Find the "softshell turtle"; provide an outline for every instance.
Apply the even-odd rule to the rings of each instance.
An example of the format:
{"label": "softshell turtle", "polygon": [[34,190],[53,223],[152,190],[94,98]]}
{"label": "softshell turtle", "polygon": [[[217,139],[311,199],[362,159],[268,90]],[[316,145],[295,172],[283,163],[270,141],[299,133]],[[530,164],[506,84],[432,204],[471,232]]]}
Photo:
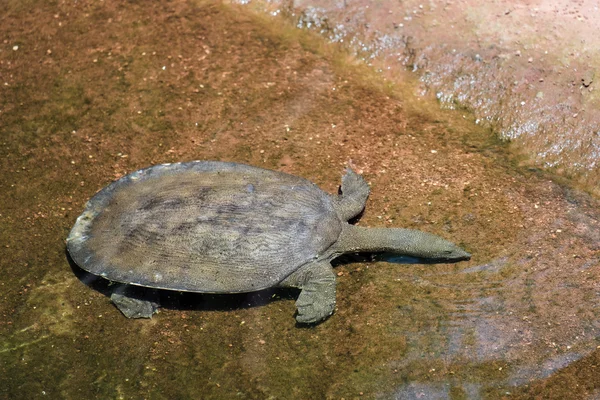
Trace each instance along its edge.
{"label": "softshell turtle", "polygon": [[[178,291],[210,293],[228,293],[251,292],[273,287],[293,287],[302,289],[297,300],[297,321],[303,323],[317,323],[333,313],[336,300],[336,277],[330,264],[331,260],[345,253],[364,252],[391,252],[438,262],[453,262],[470,259],[470,254],[438,236],[420,231],[397,228],[365,228],[352,225],[346,222],[363,211],[369,192],[369,185],[349,167],[342,179],[340,195],[330,195],[308,180],[288,174],[237,163],[210,161],[195,161],[154,166],[134,172],[119,179],[97,193],[87,204],[83,213],[78,218],[67,239],[68,252],[74,261],[83,269],[112,281],[146,287]],[[112,299],[126,316],[150,317],[155,309],[149,302],[113,294]]]}

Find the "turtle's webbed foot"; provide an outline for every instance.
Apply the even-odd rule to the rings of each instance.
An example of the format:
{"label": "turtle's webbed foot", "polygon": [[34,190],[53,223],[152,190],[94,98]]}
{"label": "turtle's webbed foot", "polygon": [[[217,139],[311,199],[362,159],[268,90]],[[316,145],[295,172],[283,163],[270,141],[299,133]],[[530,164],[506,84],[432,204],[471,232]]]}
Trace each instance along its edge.
{"label": "turtle's webbed foot", "polygon": [[296,302],[297,312],[296,318],[297,322],[308,324],[317,323],[329,317],[335,311],[336,297],[336,278],[329,261],[318,261],[306,265],[292,274],[280,284],[284,287],[294,287],[302,289]]}
{"label": "turtle's webbed foot", "polygon": [[369,194],[370,189],[363,177],[350,168],[347,168],[342,178],[342,183],[341,188],[342,194],[348,196],[355,197],[357,202],[365,204],[364,203]]}
{"label": "turtle's webbed foot", "polygon": [[298,311],[296,318],[297,322],[309,324],[312,323],[316,323],[332,315],[335,309],[335,296],[333,299],[323,296],[316,292],[310,293],[305,288],[301,293],[296,302],[296,306]]}
{"label": "turtle's webbed foot", "polygon": [[368,185],[362,176],[353,171],[352,169],[348,168],[342,178],[341,193],[336,199],[336,210],[342,219],[348,220],[356,216],[364,209],[366,201],[369,195],[370,190]]}
{"label": "turtle's webbed foot", "polygon": [[352,168],[348,167],[345,171],[345,173],[342,177],[342,192],[345,188],[346,191],[361,190],[369,190],[368,184],[365,182],[363,177],[359,174],[355,172]]}
{"label": "turtle's webbed foot", "polygon": [[138,299],[118,293],[111,293],[111,300],[116,307],[128,318],[151,318],[158,308],[157,304],[151,301]]}

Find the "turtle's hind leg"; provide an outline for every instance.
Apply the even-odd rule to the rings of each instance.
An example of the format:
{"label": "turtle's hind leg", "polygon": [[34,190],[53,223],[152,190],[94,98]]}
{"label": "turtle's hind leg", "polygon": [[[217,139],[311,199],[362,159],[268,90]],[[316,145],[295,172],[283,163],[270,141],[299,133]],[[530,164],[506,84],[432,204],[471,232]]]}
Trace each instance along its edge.
{"label": "turtle's hind leg", "polygon": [[122,285],[111,294],[110,298],[113,303],[123,314],[126,318],[151,318],[158,308],[158,304],[155,302],[134,297],[128,292],[127,285]]}
{"label": "turtle's hind leg", "polygon": [[309,324],[319,322],[330,316],[335,311],[336,297],[336,278],[330,263],[326,261],[321,261],[306,265],[295,272],[283,281],[279,286],[300,288],[301,292],[296,302],[297,312],[296,318],[297,322]]}

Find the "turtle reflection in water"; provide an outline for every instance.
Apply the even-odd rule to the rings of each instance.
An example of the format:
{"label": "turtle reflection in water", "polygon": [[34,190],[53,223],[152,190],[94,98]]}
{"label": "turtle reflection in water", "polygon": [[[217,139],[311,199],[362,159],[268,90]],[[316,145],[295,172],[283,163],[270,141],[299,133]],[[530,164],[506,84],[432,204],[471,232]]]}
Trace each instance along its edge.
{"label": "turtle reflection in water", "polygon": [[[208,161],[190,162],[158,165],[134,172],[114,182],[96,194],[87,204],[84,212],[78,218],[67,239],[67,248],[73,260],[83,269],[112,281],[145,287],[178,291],[209,293],[236,293],[257,291],[272,287],[292,287],[302,289],[297,300],[297,321],[301,323],[316,323],[332,315],[336,302],[336,279],[330,261],[344,253],[367,252],[390,252],[437,262],[453,262],[470,259],[470,254],[441,237],[420,231],[397,228],[363,228],[346,223],[364,209],[369,193],[368,185],[361,176],[348,168],[342,179],[341,195],[329,195],[308,180],[288,174],[235,163]],[[113,293],[112,300],[126,316],[151,317],[154,307],[148,302]]]}

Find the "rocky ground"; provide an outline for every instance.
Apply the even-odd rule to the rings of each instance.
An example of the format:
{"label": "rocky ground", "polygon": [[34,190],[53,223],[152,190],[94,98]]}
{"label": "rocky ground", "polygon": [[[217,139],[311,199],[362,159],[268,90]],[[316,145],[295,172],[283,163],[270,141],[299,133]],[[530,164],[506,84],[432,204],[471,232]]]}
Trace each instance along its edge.
{"label": "rocky ground", "polygon": [[[559,184],[542,172],[520,168],[500,142],[469,113],[440,109],[435,99],[417,95],[419,82],[393,83],[312,33],[299,31],[282,19],[257,15],[240,6],[175,0],[155,3],[78,2],[60,3],[7,1],[0,6],[0,159],[1,171],[0,238],[3,249],[0,261],[0,397],[13,398],[388,398],[423,395],[433,398],[497,398],[504,397],[583,398],[598,394],[597,360],[600,217],[597,199]],[[316,327],[298,328],[293,319],[295,293],[274,291],[232,296],[162,293],[163,310],[150,321],[126,320],[109,302],[110,283],[86,274],[67,261],[64,240],[87,200],[99,189],[124,174],[152,164],[196,159],[237,161],[300,175],[335,193],[344,168],[350,161],[371,184],[372,193],[360,226],[399,226],[429,231],[455,241],[473,254],[471,262],[448,265],[395,264],[367,255],[342,259],[335,267],[338,278],[338,310],[331,318]]]}
{"label": "rocky ground", "polygon": [[420,91],[437,97],[444,108],[466,108],[474,113],[477,123],[492,127],[500,137],[513,143],[512,150],[521,155],[523,164],[553,171],[598,194],[600,177],[600,97],[598,87],[600,56],[600,3],[592,0],[570,1],[517,1],[509,0],[477,1],[467,0],[422,2],[418,0],[394,1],[347,0],[340,2],[313,0],[253,2],[252,5],[275,14],[281,12],[289,14],[298,26],[316,30],[334,42],[341,43],[388,76],[404,68],[412,70],[421,82]]}

